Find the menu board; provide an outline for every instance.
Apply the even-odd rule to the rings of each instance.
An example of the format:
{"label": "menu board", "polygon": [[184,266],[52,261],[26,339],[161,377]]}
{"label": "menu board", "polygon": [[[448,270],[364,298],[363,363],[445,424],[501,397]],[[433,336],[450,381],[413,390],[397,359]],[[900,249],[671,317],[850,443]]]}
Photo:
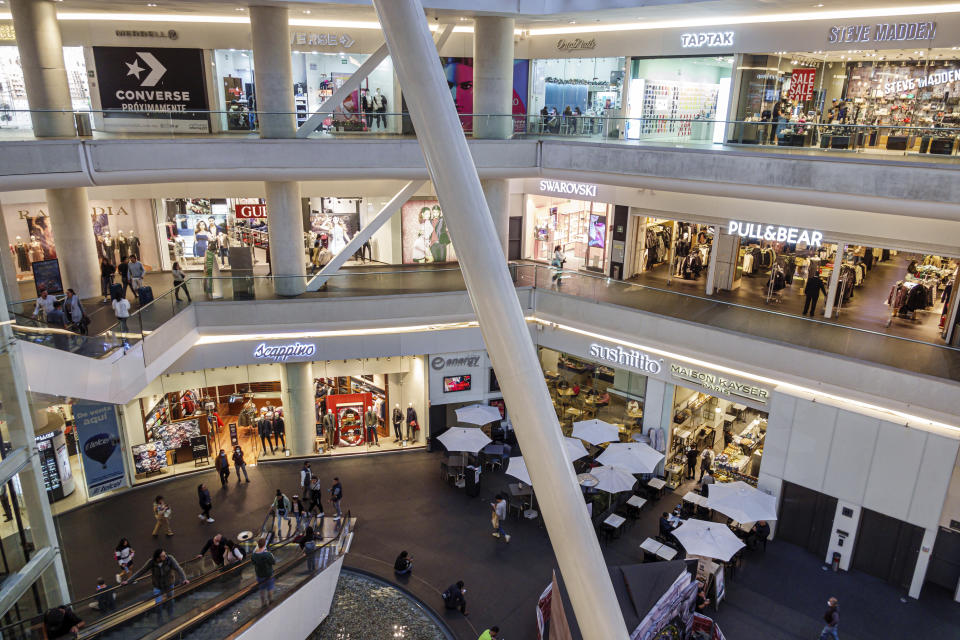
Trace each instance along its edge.
{"label": "menu board", "polygon": [[144,473],[157,472],[167,466],[166,448],[163,442],[159,441],[153,441],[140,445],[133,445],[132,450],[136,473]]}
{"label": "menu board", "polygon": [[201,435],[199,436],[190,438],[190,443],[192,450],[194,459],[208,458],[209,454],[208,441],[206,435]]}
{"label": "menu board", "polygon": [[191,439],[201,435],[198,418],[193,418],[185,420],[158,425],[154,427],[155,438],[163,442],[165,449],[169,450],[191,445]]}

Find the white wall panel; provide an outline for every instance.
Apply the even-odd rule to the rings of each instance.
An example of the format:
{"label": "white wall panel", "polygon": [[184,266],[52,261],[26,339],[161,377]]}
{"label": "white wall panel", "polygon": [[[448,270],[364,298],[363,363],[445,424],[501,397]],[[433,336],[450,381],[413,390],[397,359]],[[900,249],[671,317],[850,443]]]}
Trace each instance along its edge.
{"label": "white wall panel", "polygon": [[927,433],[884,421],[881,425],[869,476],[864,502],[864,506],[880,513],[902,520],[908,520],[910,502],[914,494],[917,475],[922,460],[927,437]]}
{"label": "white wall panel", "polygon": [[784,474],[790,437],[796,406],[797,398],[775,391],[771,396],[766,435],[763,444],[763,456],[761,460],[761,472],[782,478]]}
{"label": "white wall panel", "polygon": [[784,479],[814,490],[822,491],[824,474],[827,466],[837,411],[834,407],[798,399],[784,472]]}
{"label": "white wall panel", "polygon": [[911,502],[907,520],[924,528],[936,527],[944,508],[945,499],[957,457],[958,442],[935,434],[927,434],[922,460],[916,472],[916,484]]}
{"label": "white wall panel", "polygon": [[833,437],[829,461],[824,479],[823,492],[827,494],[855,504],[862,504],[881,420],[842,410],[838,413]]}

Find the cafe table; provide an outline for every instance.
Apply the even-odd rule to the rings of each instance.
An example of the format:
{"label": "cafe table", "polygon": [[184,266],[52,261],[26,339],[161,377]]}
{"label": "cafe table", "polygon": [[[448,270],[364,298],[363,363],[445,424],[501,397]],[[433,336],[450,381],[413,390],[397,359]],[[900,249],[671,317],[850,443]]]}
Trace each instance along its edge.
{"label": "cafe table", "polygon": [[654,555],[668,561],[673,559],[676,555],[677,551],[671,547],[663,544],[652,538],[646,538],[640,545],[641,549],[649,554]]}

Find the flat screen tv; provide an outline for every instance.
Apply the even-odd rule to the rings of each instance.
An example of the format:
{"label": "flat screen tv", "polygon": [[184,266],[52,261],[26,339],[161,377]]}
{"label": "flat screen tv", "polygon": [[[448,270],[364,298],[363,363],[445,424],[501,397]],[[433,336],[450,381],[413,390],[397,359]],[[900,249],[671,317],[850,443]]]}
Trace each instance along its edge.
{"label": "flat screen tv", "polygon": [[444,393],[466,391],[471,389],[471,375],[457,375],[455,376],[447,376],[443,378]]}

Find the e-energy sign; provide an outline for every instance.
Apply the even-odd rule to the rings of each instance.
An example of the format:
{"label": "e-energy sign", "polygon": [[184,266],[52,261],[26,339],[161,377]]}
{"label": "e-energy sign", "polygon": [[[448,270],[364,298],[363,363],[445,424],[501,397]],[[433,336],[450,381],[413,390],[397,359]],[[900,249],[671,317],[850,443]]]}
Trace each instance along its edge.
{"label": "e-energy sign", "polygon": [[305,358],[314,356],[317,348],[315,344],[311,343],[302,343],[296,342],[294,343],[275,345],[268,345],[265,343],[260,343],[255,349],[253,353],[254,358],[260,360],[271,360],[275,362],[283,362],[290,358]]}
{"label": "e-energy sign", "polygon": [[663,363],[663,358],[654,359],[645,353],[632,349],[625,349],[620,346],[610,347],[594,343],[589,346],[589,353],[591,357],[652,374],[657,374],[661,372]]}
{"label": "e-energy sign", "polygon": [[539,190],[543,192],[558,193],[568,195],[574,195],[588,197],[596,197],[598,188],[597,184],[588,184],[575,182],[543,179],[539,181]]}
{"label": "e-energy sign", "polygon": [[749,239],[793,243],[803,243],[813,247],[820,247],[822,243],[823,233],[819,231],[809,230],[773,225],[766,225],[736,221],[729,221],[727,233]]}

